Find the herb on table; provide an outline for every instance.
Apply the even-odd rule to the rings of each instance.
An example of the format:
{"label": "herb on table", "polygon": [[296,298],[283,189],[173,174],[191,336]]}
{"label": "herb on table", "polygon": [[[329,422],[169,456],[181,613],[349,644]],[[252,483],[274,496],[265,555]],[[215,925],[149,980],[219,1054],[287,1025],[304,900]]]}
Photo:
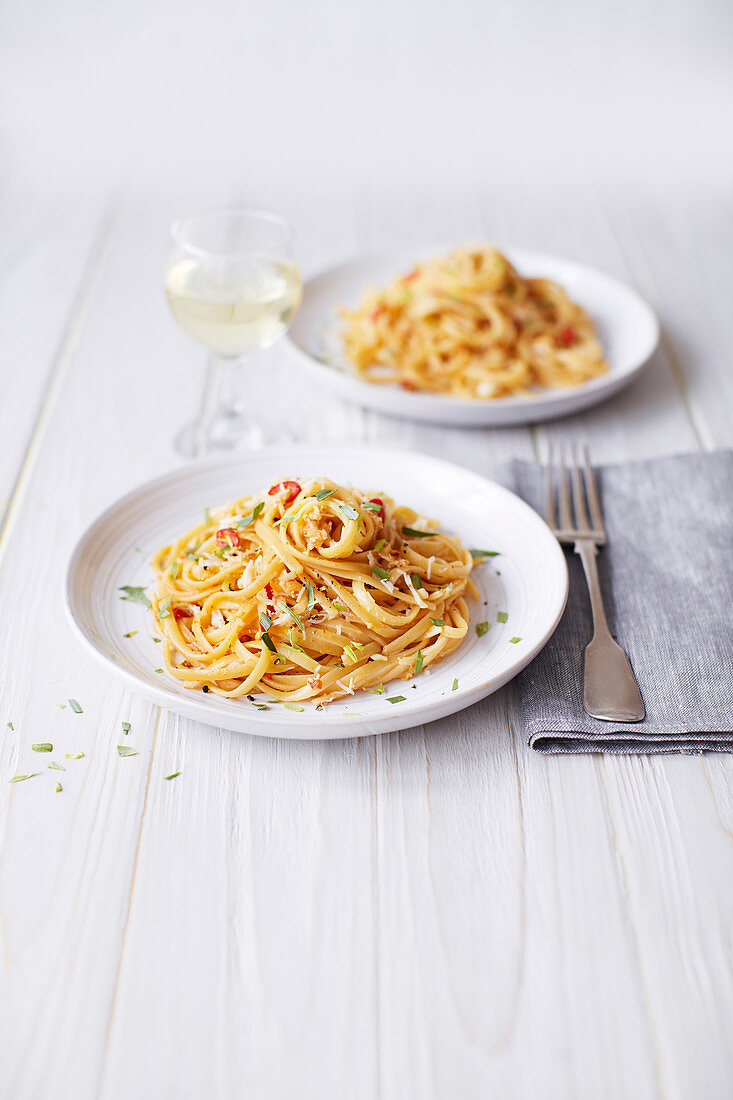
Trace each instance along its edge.
{"label": "herb on table", "polygon": [[11,720],[7,722],[7,727],[12,731],[14,731],[14,726]]}
{"label": "herb on table", "polygon": [[377,577],[378,579],[385,580],[389,580],[389,572],[378,566],[374,565],[371,571],[373,576]]}
{"label": "herb on table", "polygon": [[66,759],[81,759],[86,755],[82,752],[76,754],[68,753],[64,754]]}
{"label": "herb on table", "polygon": [[480,637],[484,635],[488,632],[489,628],[489,623],[486,621],[476,624],[476,634]]}
{"label": "herb on table", "polygon": [[121,757],[125,757],[139,754],[135,750],[129,746],[123,745],[118,745],[117,748],[118,755]]}
{"label": "herb on table", "polygon": [[139,632],[137,630],[133,630],[128,632],[123,635],[124,638],[129,638],[133,636]]}
{"label": "herb on table", "polygon": [[179,776],[181,774],[180,770],[170,774],[164,777],[165,780],[171,780]]}
{"label": "herb on table", "polygon": [[83,713],[82,707],[76,699],[70,698],[68,701],[69,705],[74,713],[79,714]]}
{"label": "herb on table", "polygon": [[63,789],[61,783],[57,783],[55,789],[56,792],[62,792]]}
{"label": "herb on table", "polygon": [[515,644],[521,641],[521,637],[515,636],[511,638],[510,637],[509,641],[511,644]]}
{"label": "herb on table", "polygon": [[507,613],[503,611],[499,611],[497,614],[497,622],[502,623],[507,623]]}
{"label": "herb on table", "polygon": [[417,656],[415,661],[414,672],[415,675],[419,674],[422,671],[424,658],[423,657],[422,651],[418,648]]}
{"label": "herb on table", "polygon": [[127,593],[119,599],[135,602],[139,602],[150,608],[151,604],[143,587],[127,586],[120,586],[120,591]]}
{"label": "herb on table", "polygon": [[48,764],[48,768],[54,770],[66,770],[66,768],[55,761],[53,761]]}
{"label": "herb on table", "polygon": [[122,727],[123,734],[128,735],[131,729],[131,723],[128,721],[124,721],[121,723]]}
{"label": "herb on table", "polygon": [[389,703],[394,704],[404,701],[406,701],[406,697],[400,695],[400,696],[390,697],[386,698]]}
{"label": "herb on table", "polygon": [[36,743],[31,745],[32,751],[39,752],[53,752],[53,745],[50,743]]}
{"label": "herb on table", "polygon": [[14,783],[26,780],[33,777],[39,773],[28,773],[30,774],[25,774],[13,776],[9,780],[10,783]]}
{"label": "herb on table", "polygon": [[458,680],[456,677],[453,681],[452,688],[451,686],[451,691],[454,691],[458,689]]}

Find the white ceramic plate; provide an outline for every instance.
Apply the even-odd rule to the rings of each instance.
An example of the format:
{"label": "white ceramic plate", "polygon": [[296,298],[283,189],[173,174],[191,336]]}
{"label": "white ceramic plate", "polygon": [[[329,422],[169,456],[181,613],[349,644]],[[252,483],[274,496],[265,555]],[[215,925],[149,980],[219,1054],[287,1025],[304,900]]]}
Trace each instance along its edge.
{"label": "white ceramic plate", "polygon": [[606,399],[630,383],[652,355],[658,341],[658,323],[652,310],[634,290],[604,273],[568,260],[530,251],[509,249],[504,252],[522,275],[549,278],[562,284],[570,296],[588,311],[596,325],[611,370],[577,387],[536,390],[531,397],[511,396],[482,401],[435,394],[408,392],[398,386],[369,383],[357,376],[342,352],[337,306],[356,307],[366,286],[381,286],[413,267],[417,259],[448,253],[454,245],[429,248],[404,250],[358,260],[330,270],[306,282],[303,302],[288,337],[303,369],[342,398],[380,411],[418,420],[468,426],[504,426],[540,421],[568,415]]}
{"label": "white ceramic plate", "polygon": [[[347,737],[381,733],[425,723],[464,708],[501,687],[533,658],[554,631],[566,602],[568,575],[563,553],[542,519],[513,493],[472,472],[418,453],[338,447],[268,449],[250,457],[217,457],[188,465],[139,487],[106,510],[87,530],[73,552],[66,576],[66,604],[71,621],[82,642],[107,669],[162,706],[214,726],[265,736],[312,739]],[[429,672],[409,681],[393,681],[384,694],[358,693],[318,711],[310,704],[299,714],[274,703],[268,711],[257,711],[246,699],[229,699],[186,689],[166,674],[154,671],[162,665],[161,645],[154,643],[152,618],[143,605],[121,599],[121,585],[149,586],[153,577],[148,561],[155,549],[192,526],[208,506],[217,506],[244,494],[259,492],[282,478],[325,476],[376,493],[382,491],[459,535],[467,546],[501,552],[473,571],[482,599],[469,602],[472,624],[467,637],[458,649]],[[474,625],[484,620],[491,624],[489,631],[479,639]],[[406,701],[390,705],[388,696],[405,695]],[[496,621],[499,610],[508,613],[505,625]]]}

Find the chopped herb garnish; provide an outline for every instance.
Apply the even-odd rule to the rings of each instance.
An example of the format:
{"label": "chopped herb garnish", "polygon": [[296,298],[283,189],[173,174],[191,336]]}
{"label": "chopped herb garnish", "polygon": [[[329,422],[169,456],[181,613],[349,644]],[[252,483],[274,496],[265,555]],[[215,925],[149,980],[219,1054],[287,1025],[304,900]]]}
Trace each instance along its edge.
{"label": "chopped herb garnish", "polygon": [[284,600],[280,599],[277,602],[277,607],[288,614],[292,618],[303,634],[306,634],[301,620],[297,614],[290,608]]}
{"label": "chopped herb garnish", "polygon": [[315,602],[315,598],[313,588],[310,580],[308,578],[307,583],[307,597],[306,616],[308,616],[313,609]]}
{"label": "chopped herb garnish", "polygon": [[165,780],[171,780],[179,776],[181,774],[180,770],[170,774],[164,777]]}
{"label": "chopped herb garnish", "polygon": [[237,527],[243,527],[248,526],[257,520],[257,519],[263,510],[265,506],[264,502],[259,502],[254,508],[252,512],[237,522]]}
{"label": "chopped herb garnish", "polygon": [[503,611],[499,611],[497,614],[497,622],[502,623],[506,623],[508,618],[507,613]]}
{"label": "chopped herb garnish", "polygon": [[337,610],[343,613],[348,613],[349,609],[342,603],[336,600],[332,601],[332,606]]}
{"label": "chopped herb garnish", "polygon": [[81,759],[86,755],[82,752],[76,754],[66,753],[65,756],[66,759]]}
{"label": "chopped herb garnish", "polygon": [[469,552],[474,558],[478,558],[499,556],[500,552],[484,550],[480,549],[470,549]]}
{"label": "chopped herb garnish", "polygon": [[375,512],[381,512],[383,506],[371,501],[367,502],[363,502],[361,506],[365,509]]}
{"label": "chopped herb garnish", "polygon": [[371,571],[373,576],[383,580],[389,580],[389,572],[378,566],[374,565]]}
{"label": "chopped herb garnish", "polygon": [[452,688],[451,686],[451,691],[454,691],[458,689],[458,680],[456,677],[453,681]]}
{"label": "chopped herb garnish", "polygon": [[210,509],[206,506],[204,513],[205,524],[207,527],[211,525],[211,518]]}
{"label": "chopped herb garnish", "polygon": [[63,789],[61,783],[57,783],[55,789],[56,792],[62,792]]}
{"label": "chopped herb garnish", "polygon": [[431,622],[436,626],[441,627],[445,627],[445,620],[431,617]]}
{"label": "chopped herb garnish", "polygon": [[422,652],[419,648],[417,655],[414,668],[414,674],[417,675],[422,671],[424,658]]}
{"label": "chopped herb garnish", "polygon": [[509,641],[511,644],[515,644],[521,641],[521,637],[515,636],[511,638],[510,637]]}
{"label": "chopped herb garnish", "polygon": [[336,490],[327,489],[323,489],[314,494],[315,499],[320,502],[335,494]]}
{"label": "chopped herb garnish", "polygon": [[164,669],[162,668],[158,668],[154,670],[157,673],[162,674],[164,671]]}
{"label": "chopped herb garnish", "polygon": [[422,580],[419,574],[415,573],[410,577],[413,588],[417,590],[423,588]]}
{"label": "chopped herb garnish", "polygon": [[168,598],[160,605],[158,615],[158,619],[162,619],[171,615],[169,610],[171,602],[171,598]]}
{"label": "chopped herb garnish", "polygon": [[133,636],[139,632],[137,630],[133,630],[128,632],[123,635],[124,638],[129,638]]}
{"label": "chopped herb garnish", "polygon": [[121,757],[125,757],[133,755],[137,755],[137,751],[126,745],[118,745],[117,747],[118,755]]}
{"label": "chopped herb garnish", "polygon": [[25,774],[13,776],[9,780],[10,783],[14,783],[26,780],[33,777],[39,773],[28,773],[30,774]]}
{"label": "chopped herb garnish", "polygon": [[406,697],[399,695],[401,696],[390,697],[386,698],[389,703],[394,704],[398,703],[402,701],[406,701]]}
{"label": "chopped herb garnish", "polygon": [[127,721],[121,722],[123,734],[128,735],[131,729],[131,723]]}
{"label": "chopped herb garnish", "polygon": [[262,612],[259,617],[260,624],[264,632],[269,631],[272,625],[272,621],[270,617],[266,614]]}
{"label": "chopped herb garnish", "polygon": [[305,708],[299,705],[291,703],[286,702],[283,704],[286,709],[297,712],[303,712]]}
{"label": "chopped herb garnish", "polygon": [[66,768],[55,761],[53,761],[48,764],[48,768],[54,770],[66,770]]}
{"label": "chopped herb garnish", "polygon": [[476,624],[476,634],[480,637],[484,635],[488,632],[490,625],[487,621]]}
{"label": "chopped herb garnish", "polygon": [[409,537],[432,537],[439,533],[437,532],[428,532],[417,530],[403,525],[402,530],[403,534]]}
{"label": "chopped herb garnish", "polygon": [[278,652],[268,633],[264,632],[262,635],[262,639],[267,648],[273,653],[277,654]]}
{"label": "chopped herb garnish", "polygon": [[371,694],[385,694],[385,689],[382,683],[380,683],[377,688],[369,690]]}
{"label": "chopped herb garnish", "polygon": [[176,560],[171,566],[169,570],[169,574],[173,579],[177,578],[179,571],[179,564]]}
{"label": "chopped herb garnish", "polygon": [[143,587],[127,586],[121,586],[119,589],[127,594],[119,598],[120,599],[144,604],[147,608],[151,607],[150,601],[147,596]]}
{"label": "chopped herb garnish", "polygon": [[39,752],[53,752],[53,745],[50,743],[36,743],[31,745],[32,751]]}
{"label": "chopped herb garnish", "polygon": [[71,698],[67,701],[73,712],[78,714],[83,713],[82,708],[76,699]]}
{"label": "chopped herb garnish", "polygon": [[360,518],[359,512],[350,504],[341,504],[339,507],[340,511],[350,520],[356,520]]}
{"label": "chopped herb garnish", "polygon": [[378,552],[386,545],[386,540],[382,538],[377,541],[374,546],[374,552]]}
{"label": "chopped herb garnish", "polygon": [[350,644],[346,644],[343,648],[343,653],[349,657],[351,663],[356,663],[359,659],[356,653]]}

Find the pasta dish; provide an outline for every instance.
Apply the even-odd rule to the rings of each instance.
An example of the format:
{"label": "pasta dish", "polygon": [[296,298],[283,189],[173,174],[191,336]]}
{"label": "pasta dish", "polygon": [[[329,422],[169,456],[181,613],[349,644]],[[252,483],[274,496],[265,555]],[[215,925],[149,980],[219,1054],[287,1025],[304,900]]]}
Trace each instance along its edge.
{"label": "pasta dish", "polygon": [[413,676],[453,651],[465,636],[470,618],[464,594],[475,590],[469,577],[474,559],[458,538],[436,530],[436,525],[384,496],[369,496],[321,478],[280,481],[258,496],[245,497],[212,511],[174,542],[159,549],[152,562],[158,576],[151,602],[157,630],[163,637],[166,669],[186,687],[230,697],[265,695],[292,707],[307,699],[322,704],[364,688],[381,692],[386,681]]}
{"label": "pasta dish", "polygon": [[383,288],[367,290],[357,310],[342,309],[344,350],[362,378],[375,383],[397,383],[409,390],[448,394],[463,398],[488,399],[514,394],[531,395],[531,386],[576,386],[609,369],[589,315],[556,283],[547,279],[522,277],[499,251],[487,246],[460,247],[448,256],[433,258]]}

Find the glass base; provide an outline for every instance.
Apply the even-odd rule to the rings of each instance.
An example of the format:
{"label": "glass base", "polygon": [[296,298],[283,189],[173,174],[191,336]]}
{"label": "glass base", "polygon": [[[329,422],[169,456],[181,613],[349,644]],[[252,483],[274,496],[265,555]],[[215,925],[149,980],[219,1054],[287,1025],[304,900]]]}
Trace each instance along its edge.
{"label": "glass base", "polygon": [[294,441],[294,436],[288,429],[280,427],[277,431],[269,431],[246,416],[233,414],[222,417],[210,423],[195,421],[185,426],[175,438],[174,443],[177,452],[187,459],[237,450],[254,451],[266,446],[277,443],[290,443]]}

